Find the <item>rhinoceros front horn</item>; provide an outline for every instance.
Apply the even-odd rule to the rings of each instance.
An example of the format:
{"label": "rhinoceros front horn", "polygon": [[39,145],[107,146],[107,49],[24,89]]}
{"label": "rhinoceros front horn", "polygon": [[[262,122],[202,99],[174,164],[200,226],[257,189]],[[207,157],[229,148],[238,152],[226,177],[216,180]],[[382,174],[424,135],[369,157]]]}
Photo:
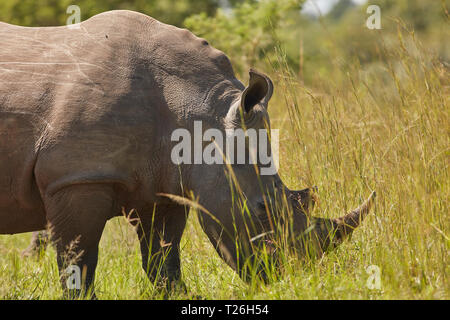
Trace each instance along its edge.
{"label": "rhinoceros front horn", "polygon": [[351,234],[355,228],[357,228],[370,211],[371,207],[373,206],[374,200],[376,196],[375,190],[364,203],[344,216],[339,218],[333,219],[334,225],[336,229],[336,233],[342,238],[346,236]]}

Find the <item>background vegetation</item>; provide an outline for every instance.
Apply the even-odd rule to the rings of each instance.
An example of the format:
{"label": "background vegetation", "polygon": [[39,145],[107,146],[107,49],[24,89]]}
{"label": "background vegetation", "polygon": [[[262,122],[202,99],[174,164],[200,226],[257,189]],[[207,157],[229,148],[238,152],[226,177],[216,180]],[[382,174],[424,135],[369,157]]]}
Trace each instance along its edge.
{"label": "background vegetation", "polygon": [[[28,26],[64,24],[67,18],[66,7],[72,3],[80,6],[83,20],[99,12],[112,9],[131,9],[146,13],[164,22],[186,27],[229,55],[239,77],[246,82],[248,67],[255,67],[271,75],[275,85],[275,94],[270,106],[272,127],[280,129],[280,175],[291,189],[318,184],[320,203],[315,210],[315,215],[336,216],[355,206],[373,190],[378,192],[376,211],[354,235],[351,240],[318,261],[287,259],[281,279],[273,284],[254,283],[247,285],[219,258],[200,229],[195,215],[191,214],[182,242],[183,276],[189,289],[189,295],[176,293],[171,298],[188,298],[198,296],[211,299],[449,299],[449,169],[449,69],[450,65],[448,1],[392,0],[369,1],[380,6],[382,30],[370,30],[365,27],[367,4],[358,6],[349,0],[342,0],[326,15],[317,18],[300,14],[302,1],[286,0],[237,1],[193,0],[168,1],[120,0],[108,1],[4,0],[0,4],[0,20]],[[123,219],[117,218],[108,223],[102,241],[96,283],[99,299],[142,299],[158,297],[141,269],[137,237]],[[11,236],[0,236],[0,299],[53,299],[61,297],[54,250],[50,249],[38,259],[22,259],[19,252],[28,245],[29,233]],[[381,290],[372,290],[367,287],[368,274],[365,269],[372,264],[381,269]]]}

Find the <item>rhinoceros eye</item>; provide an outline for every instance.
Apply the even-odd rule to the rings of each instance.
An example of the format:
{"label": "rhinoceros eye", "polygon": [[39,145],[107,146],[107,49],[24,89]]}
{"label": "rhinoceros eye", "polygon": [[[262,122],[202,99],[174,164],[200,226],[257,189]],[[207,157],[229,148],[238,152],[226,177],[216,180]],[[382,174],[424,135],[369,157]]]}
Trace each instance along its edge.
{"label": "rhinoceros eye", "polygon": [[258,201],[256,205],[256,207],[257,211],[255,215],[257,219],[263,223],[269,221],[269,219],[264,201]]}
{"label": "rhinoceros eye", "polygon": [[260,212],[261,211],[265,212],[266,211],[266,207],[264,201],[260,200],[262,201],[258,201],[257,204],[257,208]]}

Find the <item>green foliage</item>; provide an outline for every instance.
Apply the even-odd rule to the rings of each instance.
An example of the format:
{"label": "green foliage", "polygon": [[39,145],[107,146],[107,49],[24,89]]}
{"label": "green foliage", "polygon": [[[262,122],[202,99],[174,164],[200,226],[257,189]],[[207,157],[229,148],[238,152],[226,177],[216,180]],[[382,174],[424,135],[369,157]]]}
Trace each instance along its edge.
{"label": "green foliage", "polygon": [[241,4],[237,4],[231,11],[218,10],[215,16],[209,17],[203,13],[191,16],[185,20],[186,27],[191,30],[197,35],[208,39],[212,45],[223,51],[230,57],[237,72],[242,74],[252,67],[264,64],[266,56],[272,56],[275,52],[275,48],[279,40],[279,33],[289,25],[293,25],[300,15],[300,10],[303,0],[262,0],[260,1],[245,1]]}
{"label": "green foliage", "polygon": [[[445,14],[444,1],[415,1],[404,0],[396,1],[390,0],[370,1],[370,4],[379,5],[381,13],[381,30],[371,30],[366,27],[366,20],[371,15],[366,12],[368,5],[356,6],[345,0],[341,0],[337,6],[326,15],[318,19],[313,19],[309,21],[299,20],[290,33],[300,41],[282,41],[287,54],[289,65],[294,71],[299,69],[302,60],[301,79],[310,86],[319,85],[331,77],[338,83],[346,79],[346,73],[356,66],[361,69],[374,71],[383,63],[388,63],[396,64],[395,52],[399,44],[397,40],[399,35],[414,32],[415,37],[421,41],[425,48],[429,48],[438,59],[449,62],[450,56],[448,18]],[[413,47],[407,40],[404,44],[407,51]],[[299,51],[304,54],[300,57]]]}
{"label": "green foliage", "polygon": [[354,2],[351,0],[342,0],[337,3],[327,15],[327,18],[337,21],[338,20],[352,8],[355,6]]}
{"label": "green foliage", "polygon": [[279,69],[277,55],[282,54],[293,75],[298,75],[305,83],[312,85],[337,72],[348,71],[348,62],[358,61],[362,65],[375,64],[389,56],[390,46],[397,34],[399,20],[408,30],[414,30],[426,46],[434,48],[444,61],[448,61],[450,56],[448,41],[448,18],[445,13],[445,1],[397,0],[375,0],[370,3],[379,5],[381,9],[382,30],[369,30],[364,25],[369,15],[365,12],[367,5],[357,6],[350,0],[342,0],[325,16],[319,19],[308,18],[300,14],[300,9],[304,0],[162,0],[112,0],[108,1],[90,0],[1,0],[0,5],[0,21],[27,26],[64,25],[69,15],[66,11],[68,6],[74,4],[81,8],[81,20],[85,20],[98,13],[114,9],[125,9],[138,11],[149,15],[163,22],[187,28],[199,36],[206,38],[212,45],[226,53],[231,59],[235,69],[239,75],[246,76],[249,68],[254,67],[266,70]]}
{"label": "green foliage", "polygon": [[81,19],[85,20],[94,15],[105,11],[117,9],[122,9],[138,11],[149,15],[166,23],[181,26],[184,19],[194,13],[203,12],[207,15],[212,15],[217,10],[219,0],[166,0],[162,1],[158,0],[109,0],[107,1],[95,0],[3,0],[0,3],[0,21],[27,26],[45,26],[64,25],[68,16],[66,10],[69,5],[78,5],[81,10]]}
{"label": "green foliage", "polygon": [[384,13],[393,18],[400,18],[407,23],[408,27],[415,30],[417,32],[428,30],[434,26],[442,24],[442,22],[446,20],[443,8],[447,0],[436,0],[432,1],[414,0],[376,0],[371,2],[371,4],[379,5]]}

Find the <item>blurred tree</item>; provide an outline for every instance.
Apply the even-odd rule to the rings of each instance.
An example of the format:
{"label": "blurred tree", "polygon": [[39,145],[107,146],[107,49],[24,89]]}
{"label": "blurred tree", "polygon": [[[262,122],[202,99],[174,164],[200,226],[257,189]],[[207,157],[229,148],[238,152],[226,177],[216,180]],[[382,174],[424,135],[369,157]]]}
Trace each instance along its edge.
{"label": "blurred tree", "polygon": [[292,70],[292,74],[300,74],[306,84],[319,83],[333,75],[337,79],[336,73],[341,73],[344,79],[349,66],[359,65],[362,69],[379,63],[381,59],[390,59],[398,48],[398,37],[403,26],[415,31],[415,35],[423,42],[424,46],[437,52],[439,59],[449,64],[450,56],[448,17],[445,13],[447,0],[371,0],[370,4],[381,6],[381,30],[369,30],[365,24],[368,17],[366,10],[369,3],[359,6],[351,0],[340,0],[328,14],[318,20],[301,15],[300,8],[305,0],[107,0],[0,0],[0,21],[27,26],[39,26],[64,25],[70,14],[66,13],[67,7],[72,4],[80,6],[82,21],[98,13],[114,9],[125,9],[138,11],[149,15],[163,22],[190,29],[197,35],[205,38],[215,47],[225,52],[231,59],[236,71],[242,75],[246,75],[248,68],[253,66],[269,71],[268,60],[277,68],[277,62],[285,63]]}
{"label": "blurred tree", "polygon": [[356,6],[354,2],[351,0],[342,0],[337,3],[327,15],[330,19],[334,20],[338,20],[351,9]]}
{"label": "blurred tree", "polygon": [[[108,10],[119,9],[135,10],[149,15],[165,23],[182,26],[184,19],[192,14],[201,12],[208,16],[213,15],[218,7],[221,0],[110,0],[106,1],[100,0],[11,0],[0,0],[0,21],[26,26],[47,26],[64,25],[68,16],[66,10],[69,5],[78,5],[81,10],[81,20],[85,20],[94,15]],[[233,0],[228,3],[234,4],[240,2],[240,0]]]}
{"label": "blurred tree", "polygon": [[280,43],[280,37],[285,37],[290,35],[282,31],[289,25],[294,25],[300,17],[300,12],[301,6],[304,0],[261,0],[257,1],[247,0],[237,4],[230,12],[219,8],[214,16],[209,17],[204,12],[190,17],[185,20],[186,27],[191,30],[197,35],[208,39],[212,45],[225,52],[230,57],[237,72],[242,74],[246,72],[250,67],[267,62],[264,58],[274,54],[276,46]]}
{"label": "blurred tree", "polygon": [[444,14],[442,8],[447,0],[435,0],[431,1],[415,0],[375,0],[370,2],[380,6],[382,14],[392,17],[399,17],[410,26],[409,27],[417,31],[423,31],[439,22],[443,20]]}
{"label": "blurred tree", "polygon": [[[293,30],[303,39],[304,47],[304,81],[308,84],[323,82],[332,75],[334,79],[338,79],[337,75],[341,73],[341,80],[345,81],[347,72],[356,65],[361,70],[377,70],[381,62],[389,62],[395,65],[400,47],[398,39],[408,30],[414,30],[415,37],[421,41],[425,48],[429,48],[442,61],[449,61],[450,53],[449,37],[448,18],[445,13],[445,0],[426,1],[416,0],[373,0],[361,6],[354,5],[348,0],[341,0],[328,14],[321,18],[297,24],[299,31]],[[381,13],[381,30],[371,30],[366,27],[366,21],[369,16],[366,10],[369,5],[379,5]],[[287,53],[295,68],[297,49],[288,46]],[[405,43],[405,47],[413,57],[414,45],[410,43]]]}

